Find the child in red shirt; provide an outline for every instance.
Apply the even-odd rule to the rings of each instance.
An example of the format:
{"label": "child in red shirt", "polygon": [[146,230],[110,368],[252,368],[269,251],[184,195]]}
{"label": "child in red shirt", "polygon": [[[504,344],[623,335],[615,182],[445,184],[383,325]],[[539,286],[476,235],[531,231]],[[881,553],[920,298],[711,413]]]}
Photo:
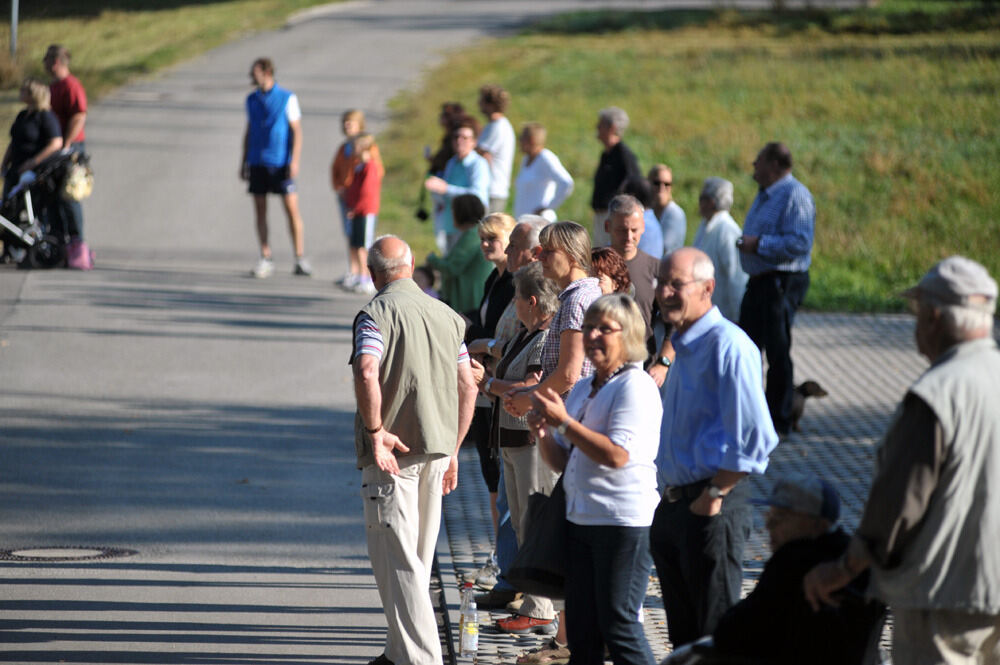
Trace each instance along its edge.
{"label": "child in red shirt", "polygon": [[357,158],[350,183],[345,192],[346,217],[352,222],[349,242],[352,273],[356,282],[355,291],[374,296],[375,288],[367,269],[367,253],[375,238],[375,229],[380,203],[382,172],[381,166],[374,158],[376,147],[374,137],[370,134],[360,134],[352,139],[352,152]]}

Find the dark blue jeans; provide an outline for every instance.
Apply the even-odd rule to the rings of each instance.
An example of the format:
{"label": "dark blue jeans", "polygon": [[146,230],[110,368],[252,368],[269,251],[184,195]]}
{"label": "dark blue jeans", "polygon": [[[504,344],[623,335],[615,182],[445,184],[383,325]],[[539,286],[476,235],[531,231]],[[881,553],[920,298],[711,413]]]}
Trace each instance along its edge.
{"label": "dark blue jeans", "polygon": [[586,526],[569,523],[569,556],[566,586],[566,614],[568,639],[572,665],[603,665],[605,645],[615,665],[656,665],[637,615],[646,593],[650,566],[649,551],[649,531],[648,527]]}
{"label": "dark blue jeans", "polygon": [[809,272],[774,272],[750,278],[741,306],[739,324],[756,345],[766,353],[768,364],[765,395],[775,428],[781,434],[787,434],[790,429],[794,396],[793,367],[790,351],[792,340],[791,331],[795,315],[804,298],[809,286]]}
{"label": "dark blue jeans", "polygon": [[650,545],[661,587],[671,643],[676,647],[693,641],[713,632],[720,617],[741,598],[743,550],[752,525],[752,512],[748,502],[749,484],[743,480],[725,497],[721,514],[711,517],[696,515],[690,511],[691,497],[671,503],[664,497],[656,510],[650,532]]}
{"label": "dark blue jeans", "polygon": [[[60,238],[67,236],[72,239],[83,238],[83,220],[82,207],[79,201],[65,199],[58,193],[54,196],[49,213],[49,220],[54,234]],[[85,152],[85,145],[83,141],[74,143],[71,147],[73,151]]]}

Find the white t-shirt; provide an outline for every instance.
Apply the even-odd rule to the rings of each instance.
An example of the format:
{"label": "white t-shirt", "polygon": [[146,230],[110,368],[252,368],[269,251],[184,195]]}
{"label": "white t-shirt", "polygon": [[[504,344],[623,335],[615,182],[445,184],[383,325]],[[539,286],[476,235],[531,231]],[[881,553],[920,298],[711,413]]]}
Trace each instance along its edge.
{"label": "white t-shirt", "polygon": [[478,148],[490,152],[492,159],[490,164],[491,180],[489,195],[492,198],[508,199],[516,143],[515,134],[512,126],[507,117],[503,116],[496,120],[486,124],[479,137]]}
{"label": "white t-shirt", "polygon": [[291,123],[298,121],[302,116],[302,115],[298,99],[296,94],[292,93],[289,98],[286,104],[285,113],[287,121]]}
{"label": "white t-shirt", "polygon": [[529,165],[526,156],[523,160],[515,183],[514,218],[527,214],[534,214],[537,209],[556,209],[567,199],[574,189],[574,182],[572,177],[564,167],[557,156],[547,149],[543,149]]}
{"label": "white t-shirt", "polygon": [[[577,448],[573,447],[563,477],[567,506],[567,519],[577,525],[608,525],[638,527],[650,526],[658,501],[655,459],[659,448],[662,405],[655,381],[638,366],[612,378],[593,398],[589,398],[593,376],[582,379],[572,389],[565,403],[568,414],[590,429],[605,434],[612,442],[629,452],[629,460],[623,468],[616,469],[598,464]],[[556,443],[569,450],[569,443],[553,430]]]}

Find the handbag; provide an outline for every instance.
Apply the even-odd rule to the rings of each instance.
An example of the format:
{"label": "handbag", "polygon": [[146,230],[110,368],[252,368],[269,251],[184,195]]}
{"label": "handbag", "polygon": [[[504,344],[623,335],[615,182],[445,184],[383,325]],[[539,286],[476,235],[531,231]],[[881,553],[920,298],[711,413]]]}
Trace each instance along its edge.
{"label": "handbag", "polygon": [[565,599],[566,567],[568,548],[568,523],[566,517],[566,496],[563,487],[563,479],[561,475],[550,495],[536,493],[529,496],[525,522],[525,537],[511,566],[505,577],[512,586],[523,593],[557,599]]}
{"label": "handbag", "polygon": [[89,157],[76,151],[72,156],[72,160],[67,169],[60,193],[65,200],[74,201],[80,201],[89,197],[92,193],[94,182],[94,176],[93,171],[89,164]]}

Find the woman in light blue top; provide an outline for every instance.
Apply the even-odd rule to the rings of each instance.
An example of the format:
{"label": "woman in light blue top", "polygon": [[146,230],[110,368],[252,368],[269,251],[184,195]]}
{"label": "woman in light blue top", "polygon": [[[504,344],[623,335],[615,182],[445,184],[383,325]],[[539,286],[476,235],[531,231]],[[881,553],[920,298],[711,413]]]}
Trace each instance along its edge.
{"label": "woman in light blue top", "polygon": [[461,234],[456,230],[453,219],[452,202],[458,196],[470,194],[479,198],[485,209],[489,207],[490,170],[488,162],[474,150],[479,132],[479,124],[474,117],[464,116],[455,122],[455,127],[452,134],[455,154],[447,163],[442,177],[431,175],[425,181],[424,186],[433,196],[435,204],[435,240],[441,252],[445,252],[453,246]]}
{"label": "woman in light blue top", "polygon": [[610,294],[597,299],[586,311],[583,328],[585,354],[595,367],[594,374],[577,382],[564,403],[553,390],[538,390],[533,396],[528,422],[538,440],[543,459],[555,469],[563,472],[569,530],[566,594],[568,638],[573,663],[602,664],[606,645],[615,665],[655,663],[637,615],[646,591],[650,562],[648,533],[657,501],[655,459],[659,443],[659,426],[662,410],[656,383],[636,365],[646,358],[644,320],[634,300],[625,294]]}

